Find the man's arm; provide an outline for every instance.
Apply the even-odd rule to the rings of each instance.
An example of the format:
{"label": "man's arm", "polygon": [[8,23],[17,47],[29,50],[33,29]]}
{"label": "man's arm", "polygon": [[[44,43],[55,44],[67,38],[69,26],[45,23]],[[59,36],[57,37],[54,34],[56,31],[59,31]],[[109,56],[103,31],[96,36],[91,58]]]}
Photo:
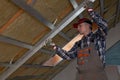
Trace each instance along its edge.
{"label": "man's arm", "polygon": [[108,35],[107,34],[108,25],[106,20],[102,19],[104,18],[102,17],[97,13],[92,10],[94,9],[88,9],[88,11],[90,15],[93,20],[98,26],[98,31],[96,31],[104,36]]}
{"label": "man's arm", "polygon": [[70,51],[68,51],[68,52],[59,47],[56,46],[56,51],[58,55],[64,59],[70,60],[76,58],[77,56],[77,50],[79,46],[79,42],[76,42],[73,47],[72,47]]}

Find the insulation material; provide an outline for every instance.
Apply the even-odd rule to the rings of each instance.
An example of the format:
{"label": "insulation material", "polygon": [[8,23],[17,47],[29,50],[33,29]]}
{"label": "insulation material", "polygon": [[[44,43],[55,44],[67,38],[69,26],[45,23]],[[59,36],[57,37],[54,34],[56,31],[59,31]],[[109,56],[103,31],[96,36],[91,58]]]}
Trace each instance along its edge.
{"label": "insulation material", "polygon": [[[112,9],[108,9],[106,13],[104,15],[105,18],[108,19],[112,17],[112,15],[113,17],[116,12],[117,7],[116,9],[117,5],[112,5],[114,6],[110,8]],[[115,4],[115,3],[114,2],[114,4]]]}
{"label": "insulation material", "polygon": [[116,5],[117,0],[105,0],[104,2],[106,3],[104,3],[106,8],[111,8]]}
{"label": "insulation material", "polygon": [[53,0],[55,1],[51,0],[36,0],[36,2],[34,6],[33,6],[36,10],[40,12],[40,14],[52,23],[56,20],[54,19],[58,19],[57,23],[59,23],[61,20],[62,19],[67,15],[68,15],[71,10],[72,12],[72,6],[71,6],[69,1],[67,0]]}
{"label": "insulation material", "polygon": [[30,58],[25,64],[41,64],[51,57],[50,55],[52,54],[43,53],[39,52],[37,53]]}
{"label": "insulation material", "polygon": [[[57,74],[59,72],[65,68],[62,67],[66,67],[69,63],[68,61],[64,61],[62,62],[58,65],[55,67],[47,67],[33,68],[22,67],[20,68],[15,72],[14,71],[14,75],[13,73],[9,78],[13,79],[17,79],[21,78],[21,80],[24,79],[26,79],[23,77],[27,76],[25,77],[35,76],[39,76],[36,78],[27,78],[28,79],[32,80],[33,79],[37,79],[37,80],[41,79],[46,80],[46,78],[51,78]],[[53,76],[50,76],[51,75]]]}
{"label": "insulation material", "polygon": [[25,54],[28,50],[29,49],[21,48],[20,49],[12,58],[11,61],[12,62],[14,63],[15,62]]}
{"label": "insulation material", "polygon": [[21,48],[16,46],[12,45],[6,43],[0,42],[0,56],[1,54],[0,58],[0,62],[10,62],[11,60],[11,58],[12,60],[14,56],[18,53]]}
{"label": "insulation material", "polygon": [[[37,68],[30,68],[24,67],[20,67],[15,73],[14,71],[14,75],[13,73],[9,78],[11,79],[20,78],[18,77],[22,78],[22,76],[27,76],[34,75],[38,75],[38,74],[42,76],[46,75],[44,74],[46,73],[52,68],[47,67],[43,68],[45,67]],[[24,78],[23,77],[23,79],[24,79]]]}
{"label": "insulation material", "polygon": [[[18,18],[7,28],[3,34],[5,36],[10,37],[17,40],[27,43],[31,44],[35,44],[38,40],[48,33],[49,29],[47,28],[37,20],[32,17],[26,13],[23,14]],[[37,38],[35,37],[38,36]]]}
{"label": "insulation material", "polygon": [[[43,66],[41,64],[50,58],[50,55],[45,53],[41,53],[39,52],[37,53],[30,58],[25,64],[34,64],[32,65],[37,64],[41,65],[41,67],[37,68],[32,67],[28,67],[22,66],[13,74],[12,73],[11,78],[15,78],[15,76],[23,76],[26,75],[26,76],[29,75],[38,75],[36,74],[42,75],[49,71],[51,69],[48,67],[42,67]],[[17,74],[18,75],[16,75],[16,74]]]}
{"label": "insulation material", "polygon": [[7,22],[19,9],[9,0],[0,0],[1,1],[0,6],[0,27],[1,29],[6,22],[7,24]]}

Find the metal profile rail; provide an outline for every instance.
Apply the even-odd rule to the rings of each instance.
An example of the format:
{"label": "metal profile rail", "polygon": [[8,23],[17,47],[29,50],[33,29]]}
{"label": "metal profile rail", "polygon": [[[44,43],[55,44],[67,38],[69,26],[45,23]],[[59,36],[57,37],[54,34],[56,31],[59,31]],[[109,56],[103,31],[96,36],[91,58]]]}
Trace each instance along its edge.
{"label": "metal profile rail", "polygon": [[[76,1],[77,0],[70,0],[71,3],[74,9],[75,9],[79,6],[78,5]],[[82,18],[84,16],[81,14],[80,13],[79,18]]]}
{"label": "metal profile rail", "polygon": [[[11,0],[14,1],[15,4],[19,6],[19,7],[23,9],[27,12],[32,16],[41,22],[52,30],[56,27],[51,23],[51,22],[46,19],[36,10],[31,6],[24,2],[26,1],[23,0]],[[62,32],[60,32],[59,35],[66,39],[68,41],[72,40],[68,37]]]}
{"label": "metal profile rail", "polygon": [[[28,49],[32,49],[33,45],[28,44],[20,41],[18,41],[14,39],[12,39],[8,37],[2,36],[0,36],[0,41],[3,42],[11,44],[17,46]],[[49,54],[53,54],[55,52],[52,52],[46,49],[41,49],[38,51],[43,52]]]}

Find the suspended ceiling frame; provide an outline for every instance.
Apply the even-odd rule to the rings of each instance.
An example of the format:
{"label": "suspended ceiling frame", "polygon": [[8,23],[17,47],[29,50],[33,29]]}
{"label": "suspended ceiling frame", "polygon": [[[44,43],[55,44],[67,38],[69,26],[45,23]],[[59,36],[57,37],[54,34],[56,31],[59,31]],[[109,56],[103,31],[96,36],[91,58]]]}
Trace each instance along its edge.
{"label": "suspended ceiling frame", "polygon": [[[20,42],[16,43],[16,42],[13,42],[8,40],[8,41],[5,42],[8,42],[8,43],[11,42],[10,44],[13,44],[16,45],[17,44],[19,46],[21,45],[21,47],[28,48],[28,49],[32,49],[34,47],[30,45],[28,45],[24,43],[20,43],[20,44],[18,44]],[[119,1],[119,3],[118,3],[117,11],[115,16],[113,16],[113,18],[116,17],[116,21],[115,22],[116,22],[118,17],[116,17],[116,16],[119,16],[119,14],[120,12],[119,11],[120,11],[120,5],[119,4],[120,3],[120,0],[118,0]],[[101,3],[101,6],[100,7],[101,7],[100,13],[102,14],[104,13],[104,10],[106,10],[104,9],[104,2],[103,2],[104,0],[100,0],[101,2],[100,3]],[[53,27],[51,28],[48,26],[49,28],[54,30],[53,28],[55,27]],[[1,39],[0,40],[4,39],[4,37],[1,37]],[[11,65],[14,65],[14,64],[11,64]],[[13,41],[15,41],[14,39]],[[13,1],[15,1],[13,0]],[[68,39],[69,40],[69,38]],[[22,44],[24,44],[22,45]],[[17,0],[16,1],[17,1]],[[111,18],[110,18],[111,19]],[[109,20],[108,20],[109,21]],[[52,24],[53,25],[53,24]],[[64,33],[63,33],[64,34]],[[65,36],[65,35],[64,36]],[[6,39],[5,39],[6,40]],[[29,48],[28,47],[29,47]]]}
{"label": "suspended ceiling frame", "polygon": [[[50,27],[55,29],[51,29],[53,30],[43,38],[36,44],[32,47],[33,48],[28,51],[29,52],[24,53],[26,54],[24,55],[18,60],[14,63],[14,66],[10,67],[4,72],[0,75],[0,80],[4,80],[15,71],[22,65],[33,55],[44,46],[46,42],[45,41],[51,38],[52,38],[57,34],[66,26],[74,19],[81,13],[86,9],[82,6],[85,6],[82,4],[80,5],[66,17],[66,18],[62,20],[60,24],[56,27],[54,28],[55,27]],[[32,16],[40,17],[32,14],[35,13],[30,11],[36,11],[31,9],[33,8],[31,7],[24,2],[24,0],[12,0],[12,1],[21,7],[29,13],[33,15]],[[52,26],[52,24],[47,24],[47,26],[51,26],[50,25]],[[40,20],[41,22],[41,19]],[[46,26],[46,23],[45,24]]]}

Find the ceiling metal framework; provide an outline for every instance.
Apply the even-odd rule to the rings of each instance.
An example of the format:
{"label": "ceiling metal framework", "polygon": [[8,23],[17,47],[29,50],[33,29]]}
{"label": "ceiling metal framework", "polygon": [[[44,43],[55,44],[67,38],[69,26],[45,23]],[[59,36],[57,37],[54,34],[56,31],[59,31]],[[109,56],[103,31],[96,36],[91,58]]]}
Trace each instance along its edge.
{"label": "ceiling metal framework", "polygon": [[[0,80],[4,80],[8,78],[6,77],[8,77],[22,65],[33,55],[38,51],[45,45],[46,41],[47,40],[54,37],[56,35],[65,27],[73,20],[81,13],[86,9],[83,7],[85,5],[83,4],[84,2],[80,5],[66,17],[59,23],[57,27],[54,28],[54,25],[50,23],[43,18],[41,18],[43,17],[39,15],[41,14],[36,11],[30,6],[25,3],[24,0],[12,0],[13,2],[26,11],[37,19],[41,22],[48,26],[51,30],[52,29],[50,33],[49,33],[44,37],[36,44],[33,46],[29,48],[31,49],[27,52],[18,60],[13,64],[15,66],[9,66],[9,68],[4,72],[0,75]],[[28,44],[27,46],[25,45],[21,45],[24,46],[28,47]],[[95,1],[93,0],[89,0],[93,2]],[[15,44],[14,42],[11,43]]]}
{"label": "ceiling metal framework", "polygon": [[[0,41],[3,42],[11,44],[17,46],[28,49],[32,49],[34,47],[32,45],[19,41],[6,37],[0,36]],[[39,52],[48,53],[48,54],[52,54],[54,53],[50,51],[45,49],[40,49]]]}
{"label": "ceiling metal framework", "polygon": [[1,36],[0,37],[0,41],[3,42],[4,42],[14,45],[28,49],[32,49],[33,46],[26,43],[15,40],[7,37]]}
{"label": "ceiling metal framework", "polygon": [[[64,28],[73,20],[78,16],[81,18],[82,17],[81,13],[85,10],[83,7],[84,5],[83,4],[84,2],[80,5],[79,6],[75,0],[70,0],[70,1],[72,5],[75,10],[71,12],[68,16],[61,21],[61,23],[57,24],[59,25],[55,27],[54,24],[47,20],[38,12],[31,6],[25,3],[24,0],[12,0],[13,2],[21,8],[25,10],[28,13],[39,21],[41,22],[49,28],[51,29],[51,32],[49,33],[44,37],[36,44],[33,46],[34,45],[30,45],[26,43],[22,42],[6,37],[1,36],[0,39],[0,41],[8,43],[14,45],[19,46],[23,48],[29,49],[29,51],[24,54],[20,59],[12,64],[6,63],[0,63],[0,66],[8,67],[8,68],[5,72],[4,71],[2,75],[0,75],[0,80],[6,80],[7,78],[8,77],[21,66],[26,67],[40,68],[43,67],[42,65],[38,64],[24,64],[28,59],[38,51],[50,54],[52,54],[54,53],[50,51],[45,49],[40,49],[45,45],[45,41],[49,39],[49,38],[53,38],[54,36],[58,34],[64,38],[68,41],[72,40],[62,32],[60,31]],[[107,20],[109,21],[114,18],[115,18],[114,23],[115,24],[117,24],[119,19],[120,11],[120,0],[118,0],[117,8],[116,13],[115,15],[111,17]],[[103,15],[104,15],[105,10],[106,10],[104,6],[104,0],[99,0],[100,4],[100,14]],[[40,78],[40,75],[33,76],[29,75],[31,76],[24,76],[20,78],[22,79],[18,79],[21,77],[17,77],[14,79],[12,80],[21,80],[31,78]],[[89,0],[93,2],[95,1],[93,0]]]}
{"label": "ceiling metal framework", "polygon": [[[35,68],[36,68],[49,67],[51,66],[43,66],[40,64],[23,64],[22,67]],[[14,65],[14,63],[10,64],[11,63],[4,63],[0,62],[0,66],[5,67],[13,67]]]}
{"label": "ceiling metal framework", "polygon": [[20,76],[19,78],[19,76],[12,79],[10,80],[24,80],[22,79],[26,80],[33,79],[38,79],[42,77],[42,75],[29,75],[27,76]]}
{"label": "ceiling metal framework", "polygon": [[99,0],[100,4],[100,13],[103,17],[104,11],[104,0]]}
{"label": "ceiling metal framework", "polygon": [[[78,5],[76,1],[77,0],[70,0],[71,3],[74,9],[75,9],[79,6]],[[80,13],[79,18],[82,18],[84,16],[81,14]]]}
{"label": "ceiling metal framework", "polygon": [[115,27],[118,22],[120,13],[120,0],[116,1],[118,2],[117,5],[116,10],[117,8],[116,13],[116,17],[114,21],[114,25]]}
{"label": "ceiling metal framework", "polygon": [[[54,24],[53,24],[43,17],[38,11],[33,8],[31,7],[33,6],[30,6],[26,3],[23,1],[18,1],[20,2],[14,1],[15,5],[16,4],[27,12],[32,16],[34,17],[48,27],[52,30],[55,28]],[[57,33],[60,35],[68,41],[72,40],[62,32],[59,32],[61,33]]]}

